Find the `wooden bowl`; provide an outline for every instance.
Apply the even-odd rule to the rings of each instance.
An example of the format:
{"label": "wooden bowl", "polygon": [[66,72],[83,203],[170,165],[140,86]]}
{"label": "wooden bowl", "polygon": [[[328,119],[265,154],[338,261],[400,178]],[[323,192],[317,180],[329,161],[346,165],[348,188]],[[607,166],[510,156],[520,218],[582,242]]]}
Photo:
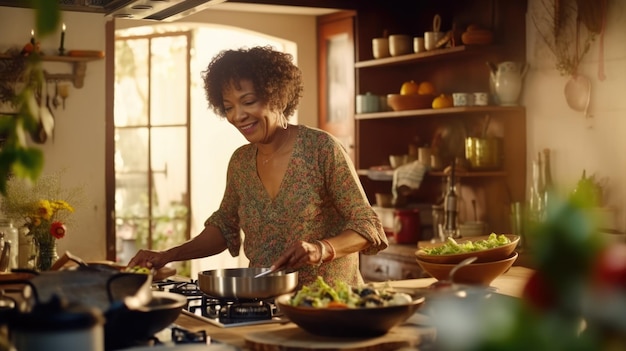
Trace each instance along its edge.
{"label": "wooden bowl", "polygon": [[403,322],[416,312],[425,301],[425,296],[413,296],[412,302],[408,304],[370,308],[348,308],[344,309],[330,308],[298,307],[290,305],[289,300],[293,294],[286,294],[278,297],[276,303],[281,311],[295,324],[302,329],[314,335],[330,337],[373,337],[386,334],[391,328]]}
{"label": "wooden bowl", "polygon": [[[455,274],[454,279],[454,283],[464,284],[489,286],[493,280],[508,270],[514,263],[518,256],[518,252],[514,252],[504,259],[495,261],[479,263],[473,263],[460,268]],[[423,261],[418,258],[417,261],[421,268],[437,280],[447,280],[450,271],[456,264],[449,264],[435,263]]]}
{"label": "wooden bowl", "polygon": [[387,94],[387,104],[395,111],[422,109],[430,108],[432,107],[432,103],[435,97],[434,95],[407,94]]}
{"label": "wooden bowl", "polygon": [[[510,243],[490,249],[464,253],[440,255],[427,254],[421,249],[416,252],[417,259],[426,262],[445,264],[456,264],[469,257],[476,256],[477,258],[476,263],[495,261],[504,259],[510,256],[517,246],[520,239],[520,235],[512,235],[506,234],[505,236],[511,241]],[[463,243],[469,241],[475,242],[487,239],[490,235],[483,235],[455,240],[459,243]],[[428,247],[437,247],[445,244],[443,242],[438,244],[432,245],[428,244]]]}

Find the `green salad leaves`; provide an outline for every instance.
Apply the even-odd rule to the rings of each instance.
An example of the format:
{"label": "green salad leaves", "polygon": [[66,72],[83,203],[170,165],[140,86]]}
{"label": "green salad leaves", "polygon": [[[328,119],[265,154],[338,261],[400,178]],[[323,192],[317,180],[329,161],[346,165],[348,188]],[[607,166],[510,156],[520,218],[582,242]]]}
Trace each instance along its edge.
{"label": "green salad leaves", "polygon": [[338,282],[335,287],[332,287],[319,275],[314,283],[302,287],[290,300],[290,305],[300,307],[325,308],[345,309],[354,308],[369,308],[408,304],[412,302],[412,297],[405,293],[394,291],[391,287],[387,288],[375,288],[371,285],[367,285],[360,287],[352,287],[343,282]]}
{"label": "green salad leaves", "polygon": [[457,243],[457,241],[450,237],[447,240],[444,244],[439,246],[421,249],[425,254],[432,255],[440,255],[459,254],[478,251],[495,248],[507,244],[511,242],[509,238],[503,234],[499,235],[491,233],[487,239],[472,241],[468,241],[461,243]]}

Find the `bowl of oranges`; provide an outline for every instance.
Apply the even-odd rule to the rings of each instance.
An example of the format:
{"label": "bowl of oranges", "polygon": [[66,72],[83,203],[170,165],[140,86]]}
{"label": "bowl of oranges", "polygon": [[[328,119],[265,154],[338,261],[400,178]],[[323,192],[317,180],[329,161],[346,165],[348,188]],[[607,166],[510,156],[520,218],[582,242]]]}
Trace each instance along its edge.
{"label": "bowl of oranges", "polygon": [[430,82],[426,81],[418,83],[412,80],[403,83],[399,94],[387,94],[387,104],[395,111],[400,111],[409,110],[430,108],[435,97],[435,86]]}

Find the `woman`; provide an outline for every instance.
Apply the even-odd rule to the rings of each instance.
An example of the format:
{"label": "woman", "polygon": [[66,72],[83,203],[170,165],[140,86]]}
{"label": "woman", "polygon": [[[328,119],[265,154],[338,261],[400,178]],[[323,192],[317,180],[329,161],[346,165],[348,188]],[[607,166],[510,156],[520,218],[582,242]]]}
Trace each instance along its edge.
{"label": "woman", "polygon": [[298,269],[300,286],[313,282],[319,274],[330,284],[340,280],[356,286],[364,282],[359,271],[359,252],[374,254],[388,246],[386,236],[379,220],[370,206],[347,154],[338,141],[326,132],[303,126],[289,125],[288,118],[296,111],[303,89],[300,70],[291,62],[291,55],[275,51],[268,47],[223,51],[213,59],[203,77],[209,106],[219,115],[225,117],[250,142],[235,151],[228,165],[226,189],[219,209],[206,220],[204,230],[190,241],[162,252],[140,250],[128,264],[158,268],[170,262],[199,258],[217,254],[227,249],[234,256],[238,255],[242,244],[252,267],[270,267],[274,269]]}

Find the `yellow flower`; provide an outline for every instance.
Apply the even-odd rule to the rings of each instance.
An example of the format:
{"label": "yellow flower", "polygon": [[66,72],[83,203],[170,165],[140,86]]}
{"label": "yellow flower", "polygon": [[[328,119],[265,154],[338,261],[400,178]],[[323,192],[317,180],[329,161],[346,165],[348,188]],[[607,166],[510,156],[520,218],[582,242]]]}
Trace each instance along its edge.
{"label": "yellow flower", "polygon": [[55,211],[54,210],[51,203],[47,200],[39,200],[37,204],[37,213],[36,215],[46,220],[50,220]]}
{"label": "yellow flower", "polygon": [[70,204],[63,200],[56,200],[52,202],[52,207],[54,210],[54,212],[56,212],[60,210],[67,210],[70,212],[74,212],[74,209]]}

